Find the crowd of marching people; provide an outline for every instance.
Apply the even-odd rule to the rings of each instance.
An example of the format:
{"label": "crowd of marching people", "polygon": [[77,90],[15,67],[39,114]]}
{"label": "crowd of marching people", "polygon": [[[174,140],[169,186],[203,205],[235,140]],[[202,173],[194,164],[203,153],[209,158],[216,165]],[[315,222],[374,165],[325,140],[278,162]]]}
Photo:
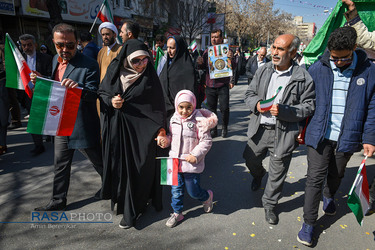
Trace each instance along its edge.
{"label": "crowd of marching people", "polygon": [[[298,241],[308,246],[312,245],[320,202],[323,198],[323,210],[325,215],[336,215],[335,196],[345,172],[346,165],[354,153],[362,150],[367,157],[372,157],[375,149],[375,66],[366,53],[374,51],[375,37],[366,28],[357,13],[353,1],[341,0],[348,6],[347,25],[334,30],[330,35],[325,53],[307,70],[299,61],[298,49],[300,44],[299,38],[292,34],[284,34],[277,37],[269,49],[265,46],[261,47],[254,56],[246,61],[240,49],[225,51],[233,74],[229,76],[212,78],[210,71],[212,64],[208,49],[201,52],[191,50],[182,36],[156,37],[156,46],[165,51],[164,65],[158,65],[150,48],[138,39],[140,28],[138,24],[131,21],[125,22],[119,31],[115,25],[109,22],[103,22],[98,30],[104,45],[99,49],[88,32],[77,33],[74,27],[65,23],[57,24],[51,32],[56,53],[54,57],[45,44],[39,47],[33,35],[23,34],[18,38],[23,57],[32,72],[30,89],[34,89],[39,77],[55,80],[68,89],[83,88],[73,132],[70,136],[43,137],[39,134],[31,134],[34,145],[31,155],[37,156],[43,153],[45,140],[54,142],[54,166],[53,193],[47,204],[34,209],[38,211],[66,210],[73,154],[77,149],[90,161],[101,178],[102,185],[94,196],[98,199],[110,200],[112,206],[122,217],[119,227],[126,229],[132,227],[150,202],[158,211],[162,209],[161,167],[164,163],[156,158],[175,159],[167,163],[174,165],[178,173],[171,189],[171,206],[173,211],[165,226],[174,227],[183,219],[183,201],[185,189],[190,196],[202,203],[204,212],[208,213],[213,210],[214,190],[206,189],[205,185],[200,183],[200,175],[205,169],[205,157],[213,144],[212,139],[219,135],[218,124],[222,124],[220,134],[224,138],[228,136],[230,109],[230,90],[237,84],[240,74],[248,77],[248,85],[244,98],[244,103],[250,112],[247,135],[248,139],[244,146],[243,159],[253,178],[250,189],[255,192],[260,189],[264,175],[268,174],[262,201],[266,221],[270,224],[278,224],[279,218],[276,210],[294,151],[302,143],[306,143],[308,164],[303,211],[304,221],[297,236]],[[6,136],[7,130],[16,129],[22,126],[19,100],[29,114],[33,99],[19,90],[5,87],[6,75],[3,50],[1,50],[0,95],[0,155],[7,153]],[[210,34],[212,46],[224,44],[222,29],[214,29]],[[370,190],[370,205],[372,211],[375,207],[375,183]],[[268,169],[263,168],[262,161],[270,155]],[[206,109],[200,108],[204,99]],[[123,44],[116,42],[119,35]],[[222,115],[217,116],[218,107]]]}

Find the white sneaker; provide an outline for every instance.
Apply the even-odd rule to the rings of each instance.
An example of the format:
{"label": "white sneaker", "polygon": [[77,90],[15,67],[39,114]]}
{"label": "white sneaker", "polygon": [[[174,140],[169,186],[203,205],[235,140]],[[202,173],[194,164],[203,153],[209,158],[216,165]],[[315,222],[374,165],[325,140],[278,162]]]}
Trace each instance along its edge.
{"label": "white sneaker", "polygon": [[25,119],[29,119],[29,115],[27,115],[23,118]]}
{"label": "white sneaker", "polygon": [[209,193],[209,198],[204,202],[203,203],[203,208],[206,213],[208,213],[212,211],[213,207],[213,192],[210,190],[206,191]]}
{"label": "white sneaker", "polygon": [[182,214],[172,213],[170,218],[167,220],[166,225],[167,226],[171,228],[177,225],[178,222],[183,220],[184,218],[184,216]]}

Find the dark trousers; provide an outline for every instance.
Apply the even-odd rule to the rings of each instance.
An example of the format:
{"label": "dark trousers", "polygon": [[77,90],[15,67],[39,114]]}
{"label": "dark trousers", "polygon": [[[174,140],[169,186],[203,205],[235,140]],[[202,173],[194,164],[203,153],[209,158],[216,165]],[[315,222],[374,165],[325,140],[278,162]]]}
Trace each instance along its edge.
{"label": "dark trousers", "polygon": [[21,120],[21,116],[19,103],[17,97],[17,90],[12,88],[7,88],[9,101],[11,115],[12,117],[12,122],[20,122]]}
{"label": "dark trousers", "polygon": [[0,126],[0,146],[5,146],[7,145],[6,143],[7,133],[7,129],[6,125],[4,128],[4,126]]}
{"label": "dark trousers", "polygon": [[0,146],[6,146],[7,129],[9,117],[9,106],[7,89],[5,86],[5,78],[4,80],[0,80]]}
{"label": "dark trousers", "polygon": [[280,199],[283,186],[289,167],[292,156],[292,153],[282,158],[275,156],[274,152],[275,140],[274,142],[275,134],[275,129],[266,129],[260,126],[257,133],[251,138],[248,141],[244,151],[243,156],[246,162],[246,165],[254,178],[263,176],[266,172],[266,171],[262,165],[262,162],[269,151],[270,157],[268,178],[262,199],[263,207],[266,208],[274,208],[277,204],[279,199]]}
{"label": "dark trousers", "polygon": [[[36,147],[41,146],[43,146],[43,135],[35,134],[31,134],[34,144]],[[30,114],[32,100],[26,95],[25,100],[25,105],[28,112]]]}
{"label": "dark trousers", "polygon": [[[55,144],[54,171],[53,194],[53,200],[60,202],[66,201],[70,180],[71,166],[75,149],[68,149],[68,138],[64,136],[56,136],[54,146]],[[100,144],[93,148],[78,149],[86,158],[90,160],[93,165],[95,169],[102,178],[103,174],[103,168],[101,148]]]}
{"label": "dark trousers", "polygon": [[308,147],[307,156],[308,163],[307,178],[305,192],[305,198],[303,212],[304,210],[304,222],[310,225],[314,225],[318,217],[319,204],[322,197],[323,184],[325,184],[323,192],[323,195],[328,198],[333,198],[339,187],[345,172],[346,166],[352,155],[351,153],[336,152],[337,142],[331,141],[326,139],[322,142],[318,144],[317,150],[311,147]]}
{"label": "dark trousers", "polygon": [[206,87],[206,91],[207,105],[208,109],[216,114],[217,114],[217,104],[219,100],[219,108],[221,112],[222,116],[222,123],[223,127],[227,127],[229,122],[229,87],[228,85],[224,85],[224,86],[217,88]]}
{"label": "dark trousers", "polygon": [[375,202],[375,176],[370,187],[369,193],[370,197],[369,196],[370,202]]}

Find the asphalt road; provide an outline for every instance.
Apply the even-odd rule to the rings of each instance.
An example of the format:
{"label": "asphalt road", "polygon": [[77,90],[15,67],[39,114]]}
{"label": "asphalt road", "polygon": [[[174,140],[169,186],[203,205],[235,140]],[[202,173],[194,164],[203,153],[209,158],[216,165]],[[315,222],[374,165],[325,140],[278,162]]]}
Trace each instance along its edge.
{"label": "asphalt road", "polygon": [[[29,152],[33,147],[31,137],[26,131],[27,120],[23,122],[24,127],[8,132],[9,153],[0,157],[0,249],[113,249],[117,248],[130,249],[309,249],[296,241],[296,237],[303,221],[302,212],[307,165],[306,158],[306,149],[303,145],[295,150],[280,202],[276,210],[279,214],[280,220],[278,225],[271,226],[265,222],[261,199],[267,176],[263,179],[262,189],[253,193],[250,188],[252,179],[244,163],[242,153],[247,139],[246,135],[248,115],[243,99],[248,84],[243,77],[240,82],[231,92],[231,113],[228,137],[224,139],[220,137],[214,139],[213,147],[206,157],[206,168],[201,178],[201,187],[213,190],[215,203],[213,213],[205,214],[201,204],[186,195],[185,200],[184,220],[173,229],[166,227],[165,223],[171,212],[170,201],[170,187],[164,187],[163,199],[164,209],[157,213],[152,206],[147,207],[145,213],[138,219],[136,227],[126,230],[117,227],[122,216],[112,215],[109,201],[97,201],[92,197],[100,187],[100,178],[88,161],[77,150],[72,169],[71,182],[68,197],[68,207],[65,215],[80,215],[85,222],[90,221],[89,215],[101,214],[113,219],[104,221],[113,223],[53,223],[65,221],[61,212],[57,217],[37,217],[32,212],[35,207],[47,204],[52,194],[53,161],[53,144],[45,142],[46,152],[36,157],[31,157]],[[360,226],[346,204],[347,196],[359,165],[363,157],[361,153],[356,153],[350,161],[344,178],[336,198],[338,210],[336,215],[331,217],[323,216],[321,210],[315,233],[314,249],[375,249],[375,215],[365,217],[363,227]],[[375,159],[367,159],[367,170],[370,182],[375,174]],[[38,218],[47,223],[36,223]],[[268,157],[263,164],[268,167]]]}

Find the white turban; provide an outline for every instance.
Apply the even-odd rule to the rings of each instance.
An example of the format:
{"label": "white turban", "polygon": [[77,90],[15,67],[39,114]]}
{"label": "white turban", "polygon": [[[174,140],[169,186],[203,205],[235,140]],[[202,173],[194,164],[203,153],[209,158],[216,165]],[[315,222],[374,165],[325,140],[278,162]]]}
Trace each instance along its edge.
{"label": "white turban", "polygon": [[109,22],[103,22],[99,27],[99,33],[101,33],[101,31],[104,27],[105,28],[109,29],[116,33],[116,36],[118,36],[118,31],[116,27],[113,23]]}

